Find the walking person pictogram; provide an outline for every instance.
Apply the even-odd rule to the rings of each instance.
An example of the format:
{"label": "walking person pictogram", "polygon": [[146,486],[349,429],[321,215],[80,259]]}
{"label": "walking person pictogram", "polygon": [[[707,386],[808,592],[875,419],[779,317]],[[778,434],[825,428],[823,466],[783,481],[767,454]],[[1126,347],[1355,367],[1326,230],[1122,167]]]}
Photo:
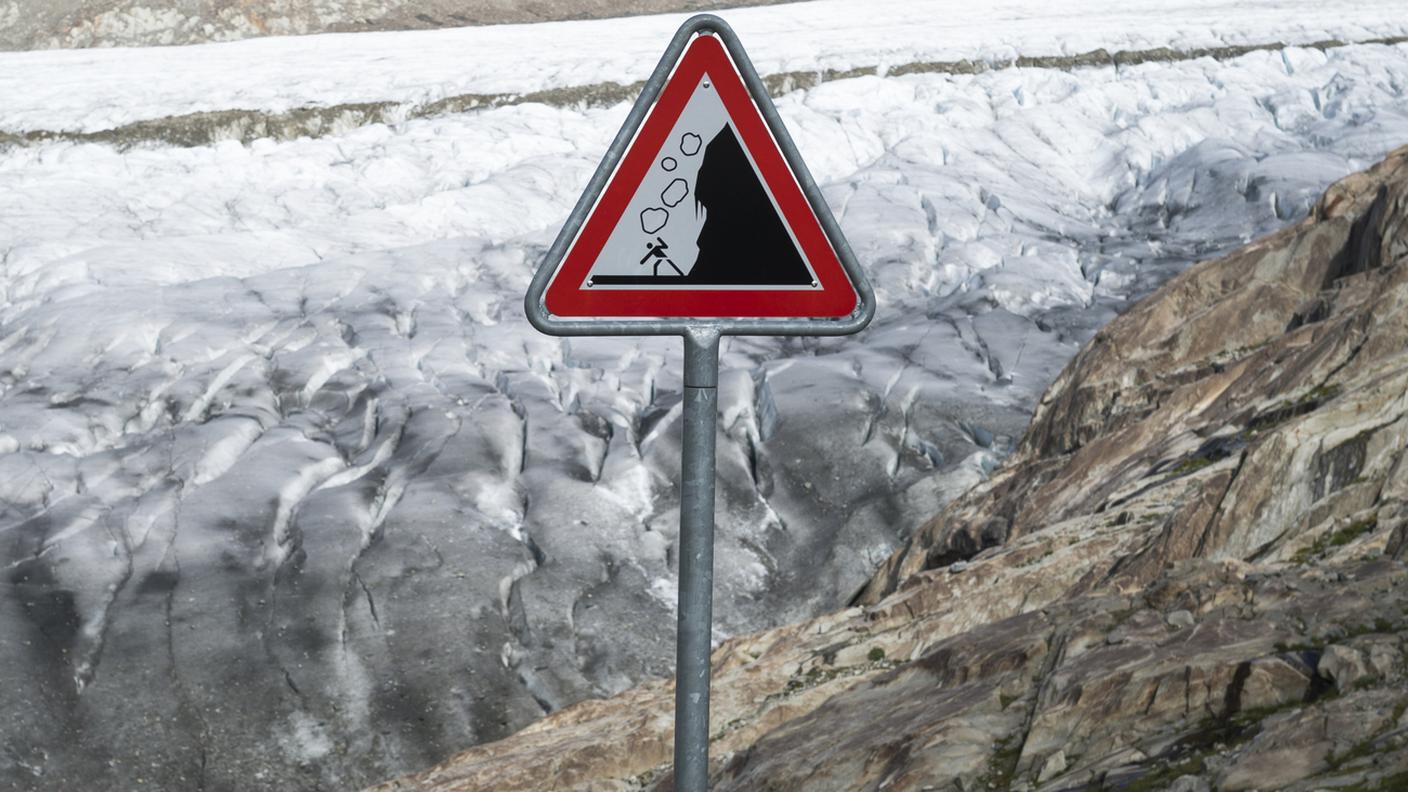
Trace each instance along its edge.
{"label": "walking person pictogram", "polygon": [[661,238],[657,236],[655,243],[646,242],[648,253],[638,262],[643,266],[654,257],[652,273],[655,277],[659,277],[659,268],[662,263],[667,264],[675,271],[677,275],[683,276],[684,274],[665,253],[669,245]]}

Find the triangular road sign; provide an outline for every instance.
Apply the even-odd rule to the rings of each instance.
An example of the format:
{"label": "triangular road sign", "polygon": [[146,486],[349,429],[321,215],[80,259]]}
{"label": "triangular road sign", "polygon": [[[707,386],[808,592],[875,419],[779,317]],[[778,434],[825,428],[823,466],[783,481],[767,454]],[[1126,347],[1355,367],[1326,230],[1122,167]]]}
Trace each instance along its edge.
{"label": "triangular road sign", "polygon": [[872,308],[869,292],[833,220],[733,33],[715,17],[699,31],[681,30],[598,172],[596,196],[590,188],[550,255],[529,293],[528,310],[570,319],[647,317],[709,319],[795,318],[837,320]]}
{"label": "triangular road sign", "polygon": [[718,16],[691,17],[676,34],[531,283],[524,304],[531,325],[550,335],[681,335],[683,341],[678,612],[673,787],[684,792],[706,792],[708,784],[710,662],[719,344],[724,335],[845,335],[861,331],[874,315],[875,298],[734,33]]}

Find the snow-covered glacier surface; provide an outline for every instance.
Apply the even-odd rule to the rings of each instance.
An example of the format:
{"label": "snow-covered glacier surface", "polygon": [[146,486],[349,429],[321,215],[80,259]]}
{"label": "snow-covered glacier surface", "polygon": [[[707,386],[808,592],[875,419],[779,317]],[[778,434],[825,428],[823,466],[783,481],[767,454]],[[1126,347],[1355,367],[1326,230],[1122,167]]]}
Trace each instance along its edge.
{"label": "snow-covered glacier surface", "polygon": [[[147,49],[55,50],[4,54],[0,78],[0,131],[52,130],[94,131],[170,114],[237,109],[279,111],[302,107],[391,101],[416,106],[463,94],[526,93],[610,82],[627,84],[647,78],[685,14],[661,14],[628,18],[415,31],[276,37],[215,44]],[[1016,57],[1076,55],[1103,49],[1109,52],[1274,44],[1304,45],[1331,40],[1354,42],[1408,35],[1408,18],[1401,0],[1049,0],[994,0],[960,4],[951,0],[812,0],[802,3],[728,10],[723,14],[740,35],[761,74],[878,67],[887,70],[933,61],[1007,62]]]}
{"label": "snow-covered glacier surface", "polygon": [[[526,325],[520,303],[532,271],[627,110],[526,104],[290,141],[187,148],[44,144],[0,150],[0,785],[18,789],[345,789],[427,764],[467,745],[503,736],[570,702],[619,690],[672,668],[680,391],[678,339],[547,339]],[[1039,393],[1084,340],[1124,305],[1185,266],[1301,217],[1326,184],[1408,141],[1408,46],[1361,45],[1068,71],[1036,69],[844,79],[784,95],[778,107],[877,289],[880,308],[872,328],[848,340],[728,338],[721,371],[716,619],[719,638],[840,607],[909,530],[996,465],[1022,430]]]}

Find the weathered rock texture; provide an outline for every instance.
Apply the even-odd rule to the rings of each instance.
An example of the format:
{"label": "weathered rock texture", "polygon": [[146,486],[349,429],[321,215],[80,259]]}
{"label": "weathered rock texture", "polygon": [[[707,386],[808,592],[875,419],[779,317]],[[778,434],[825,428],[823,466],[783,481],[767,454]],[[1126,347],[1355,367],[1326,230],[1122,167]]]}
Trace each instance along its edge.
{"label": "weathered rock texture", "polygon": [[891,558],[866,592],[864,602],[874,602],[917,572],[942,566],[1069,519],[1126,521],[1135,506],[1165,503],[1154,515],[1158,534],[1095,583],[1142,584],[1171,561],[1192,557],[1288,562],[1352,527],[1386,526],[1404,520],[1408,478],[1402,452],[1408,436],[1408,260],[1408,153],[1402,148],[1370,172],[1349,177],[1331,187],[1308,219],[1226,257],[1189,270],[1101,330],[1048,390],[1021,445],[1003,470],[921,529],[906,549]]}
{"label": "weathered rock texture", "polygon": [[[715,652],[714,790],[1408,789],[1408,566],[1408,147],[1377,166],[1332,186],[1309,219],[1229,256],[1191,269],[1102,330],[1048,391],[1018,453],[995,476],[949,506],[884,565],[855,608],[820,619],[726,642]],[[478,747],[431,771],[380,788],[388,790],[669,790],[671,686],[657,683],[560,711],[506,740]]]}
{"label": "weathered rock texture", "polygon": [[602,17],[724,8],[741,5],[764,5],[783,0],[0,0],[0,51],[76,47],[173,45],[235,40],[261,36],[380,30],[399,30]]}

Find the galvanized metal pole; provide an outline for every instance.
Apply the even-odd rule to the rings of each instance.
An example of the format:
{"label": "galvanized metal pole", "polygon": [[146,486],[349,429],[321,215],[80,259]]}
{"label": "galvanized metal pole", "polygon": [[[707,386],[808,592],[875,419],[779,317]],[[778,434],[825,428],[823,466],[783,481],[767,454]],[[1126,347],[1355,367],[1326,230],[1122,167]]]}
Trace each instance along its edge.
{"label": "galvanized metal pole", "polygon": [[708,792],[709,707],[715,498],[715,429],[716,425],[719,334],[717,328],[691,327],[684,334],[684,385],[679,567],[674,774],[675,792]]}

